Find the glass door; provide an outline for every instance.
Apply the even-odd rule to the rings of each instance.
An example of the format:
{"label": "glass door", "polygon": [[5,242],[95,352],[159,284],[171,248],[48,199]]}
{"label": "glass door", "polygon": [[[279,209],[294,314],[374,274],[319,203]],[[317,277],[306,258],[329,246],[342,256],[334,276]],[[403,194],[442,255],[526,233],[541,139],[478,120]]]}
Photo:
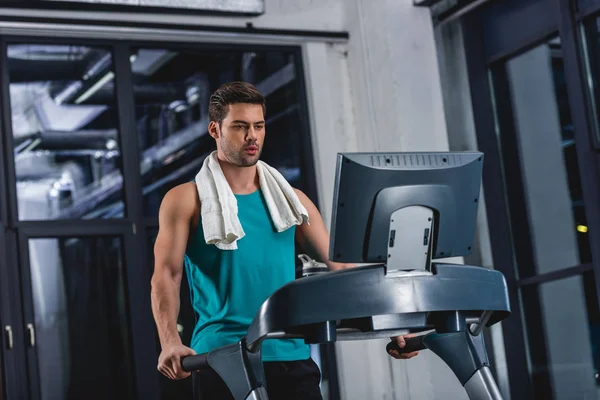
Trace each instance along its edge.
{"label": "glass door", "polygon": [[135,383],[126,291],[125,260],[125,239],[118,235],[73,235],[41,236],[25,233],[20,236],[22,291],[25,299],[26,331],[30,378],[33,384],[34,398],[45,399],[134,399]]}
{"label": "glass door", "polygon": [[4,155],[2,183],[7,194],[4,215],[9,227],[7,247],[9,257],[6,283],[15,294],[7,304],[18,325],[13,328],[15,347],[13,362],[16,368],[6,368],[18,375],[19,388],[9,391],[9,398],[55,399],[158,398],[158,375],[155,364],[158,355],[146,344],[154,334],[149,301],[149,274],[143,274],[143,259],[135,258],[145,246],[135,235],[140,218],[125,205],[136,203],[135,182],[139,175],[130,157],[127,162],[122,155],[136,149],[135,135],[120,134],[127,131],[121,117],[126,106],[127,87],[120,84],[129,73],[129,55],[114,44],[88,40],[78,42],[24,38],[1,38],[1,43]]}
{"label": "glass door", "polygon": [[529,370],[537,399],[569,399],[575,392],[578,398],[596,397],[598,390],[597,374],[600,363],[598,355],[600,318],[588,231],[587,206],[583,199],[580,164],[578,158],[578,142],[575,137],[566,85],[561,40],[556,37],[505,61],[491,66],[493,97],[498,145],[501,154],[516,264],[516,270],[529,356]]}
{"label": "glass door", "polygon": [[[174,186],[193,179],[206,155],[215,148],[206,130],[208,95],[221,84],[236,79],[254,83],[266,95],[269,106],[266,123],[271,135],[262,158],[277,169],[295,186],[303,190],[317,203],[300,47],[223,45],[129,42],[114,42],[81,38],[55,38],[0,36],[0,79],[2,122],[0,149],[0,223],[8,227],[0,243],[7,251],[0,254],[0,324],[11,326],[14,348],[2,351],[7,398],[58,399],[172,399],[190,395],[191,381],[167,381],[156,369],[160,349],[150,305],[150,280],[153,270],[153,241],[158,225],[157,211],[164,193]],[[180,322],[181,336],[188,342],[195,321],[184,286]],[[334,356],[329,351],[323,372],[330,382],[330,399],[337,398]],[[6,334],[0,341],[6,346]]]}
{"label": "glass door", "polygon": [[581,6],[590,11],[598,1],[522,0],[518,1],[492,1],[463,19],[464,36],[475,126],[479,148],[486,153],[484,184],[489,229],[495,267],[506,275],[513,315],[502,323],[509,389],[512,398],[558,399],[597,398],[600,391],[598,375],[600,368],[600,318],[598,293],[600,286],[600,164],[595,126],[593,77],[584,75],[587,55],[592,69],[597,61],[584,48],[598,45],[581,41]]}
{"label": "glass door", "polygon": [[21,308],[20,295],[18,288],[18,280],[16,235],[0,224],[0,324],[1,330],[0,335],[0,398],[12,399],[17,398],[28,398],[30,394],[30,388],[25,364],[23,361],[25,357],[25,344],[23,338],[24,333],[22,316],[20,312]]}

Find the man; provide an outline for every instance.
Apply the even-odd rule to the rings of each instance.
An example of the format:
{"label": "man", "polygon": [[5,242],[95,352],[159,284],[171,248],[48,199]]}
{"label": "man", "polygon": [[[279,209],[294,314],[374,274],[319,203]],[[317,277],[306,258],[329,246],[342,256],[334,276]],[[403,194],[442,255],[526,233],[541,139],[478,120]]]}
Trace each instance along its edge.
{"label": "man", "polygon": [[[303,223],[278,233],[273,229],[257,173],[257,166],[265,138],[265,99],[255,87],[246,83],[235,82],[221,86],[210,98],[208,132],[216,141],[218,163],[237,202],[238,216],[246,235],[237,241],[236,250],[222,250],[206,243],[202,224],[199,192],[203,189],[194,182],[185,183],[172,189],[165,195],[159,211],[159,231],[155,245],[155,269],[152,281],[152,304],[162,349],[158,363],[158,370],[171,379],[180,379],[191,375],[181,370],[181,357],[207,352],[217,347],[236,342],[243,336],[260,305],[277,289],[295,278],[294,247],[297,241],[305,253],[317,260],[325,263],[331,271],[353,266],[331,262],[328,258],[329,236],[319,211],[308,197],[299,190],[294,189],[309,218],[309,224]],[[311,360],[308,346],[298,339],[273,339],[264,342],[262,354],[270,399],[321,399],[319,386],[320,373],[315,363]],[[184,263],[186,268],[193,306],[197,321],[190,347],[183,346],[176,328],[176,322],[179,310],[179,291]],[[226,399],[231,397],[226,385],[214,371],[202,371],[194,390],[204,399]],[[397,358],[411,358],[414,354],[403,355],[391,354]],[[400,336],[397,341],[403,347],[403,340]]]}

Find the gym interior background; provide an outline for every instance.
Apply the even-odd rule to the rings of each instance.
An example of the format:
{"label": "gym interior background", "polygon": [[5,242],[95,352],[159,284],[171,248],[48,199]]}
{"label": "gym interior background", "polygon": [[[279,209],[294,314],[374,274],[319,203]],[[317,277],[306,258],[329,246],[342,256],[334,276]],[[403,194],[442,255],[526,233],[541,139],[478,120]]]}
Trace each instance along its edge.
{"label": "gym interior background", "polygon": [[[3,2],[0,11],[0,249],[1,399],[154,399],[189,398],[190,381],[169,382],[155,371],[159,348],[150,308],[149,289],[159,201],[171,186],[192,179],[212,145],[206,133],[207,97],[220,84],[237,78],[254,83],[268,96],[267,139],[263,157],[316,202],[329,224],[336,153],[344,151],[416,151],[479,150],[485,153],[484,177],[474,254],[458,261],[503,271],[510,289],[512,316],[486,332],[493,370],[505,399],[600,399],[600,315],[598,298],[600,261],[600,0],[323,0],[319,1],[251,0],[232,2],[192,0],[120,1],[24,0]],[[466,394],[448,367],[427,350],[411,361],[395,361],[385,354],[385,340],[339,343],[312,349],[325,375],[322,387],[326,399],[466,399]],[[193,321],[184,284],[179,325],[184,342],[190,337]]]}

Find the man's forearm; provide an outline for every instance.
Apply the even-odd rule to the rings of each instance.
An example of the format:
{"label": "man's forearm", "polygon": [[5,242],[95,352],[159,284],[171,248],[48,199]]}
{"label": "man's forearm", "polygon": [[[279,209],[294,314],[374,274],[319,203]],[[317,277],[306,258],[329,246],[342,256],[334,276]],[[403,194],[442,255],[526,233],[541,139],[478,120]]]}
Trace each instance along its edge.
{"label": "man's forearm", "polygon": [[327,266],[330,271],[334,271],[344,269],[357,267],[356,266],[355,264],[345,263],[341,263],[329,261],[327,261],[326,264]]}
{"label": "man's forearm", "polygon": [[312,244],[312,243],[305,239],[300,242],[300,246],[304,252],[310,257],[318,262],[324,263],[327,266],[328,270],[333,271],[343,269],[356,267],[354,264],[340,263],[329,260],[328,253],[328,242],[326,245],[319,247]]}
{"label": "man's forearm", "polygon": [[152,307],[154,318],[156,323],[160,341],[162,346],[172,343],[181,343],[177,328],[177,317],[179,313],[180,302],[178,285],[173,277],[161,277],[153,279],[152,284]]}

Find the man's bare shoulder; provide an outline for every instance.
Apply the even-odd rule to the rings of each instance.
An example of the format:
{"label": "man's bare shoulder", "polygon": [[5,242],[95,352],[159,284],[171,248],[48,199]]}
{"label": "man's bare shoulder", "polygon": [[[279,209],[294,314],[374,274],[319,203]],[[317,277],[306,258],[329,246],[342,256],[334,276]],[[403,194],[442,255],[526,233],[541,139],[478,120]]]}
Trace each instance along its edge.
{"label": "man's bare shoulder", "polygon": [[305,207],[314,205],[313,204],[313,203],[310,199],[304,192],[299,189],[295,188],[293,188],[298,197],[300,201]]}
{"label": "man's bare shoulder", "polygon": [[162,201],[161,207],[161,211],[169,212],[175,212],[180,215],[182,214],[190,217],[196,214],[200,207],[200,203],[196,184],[193,182],[186,182],[170,189],[165,195]]}
{"label": "man's bare shoulder", "polygon": [[293,189],[295,192],[301,199],[307,197],[300,189],[293,187]]}

